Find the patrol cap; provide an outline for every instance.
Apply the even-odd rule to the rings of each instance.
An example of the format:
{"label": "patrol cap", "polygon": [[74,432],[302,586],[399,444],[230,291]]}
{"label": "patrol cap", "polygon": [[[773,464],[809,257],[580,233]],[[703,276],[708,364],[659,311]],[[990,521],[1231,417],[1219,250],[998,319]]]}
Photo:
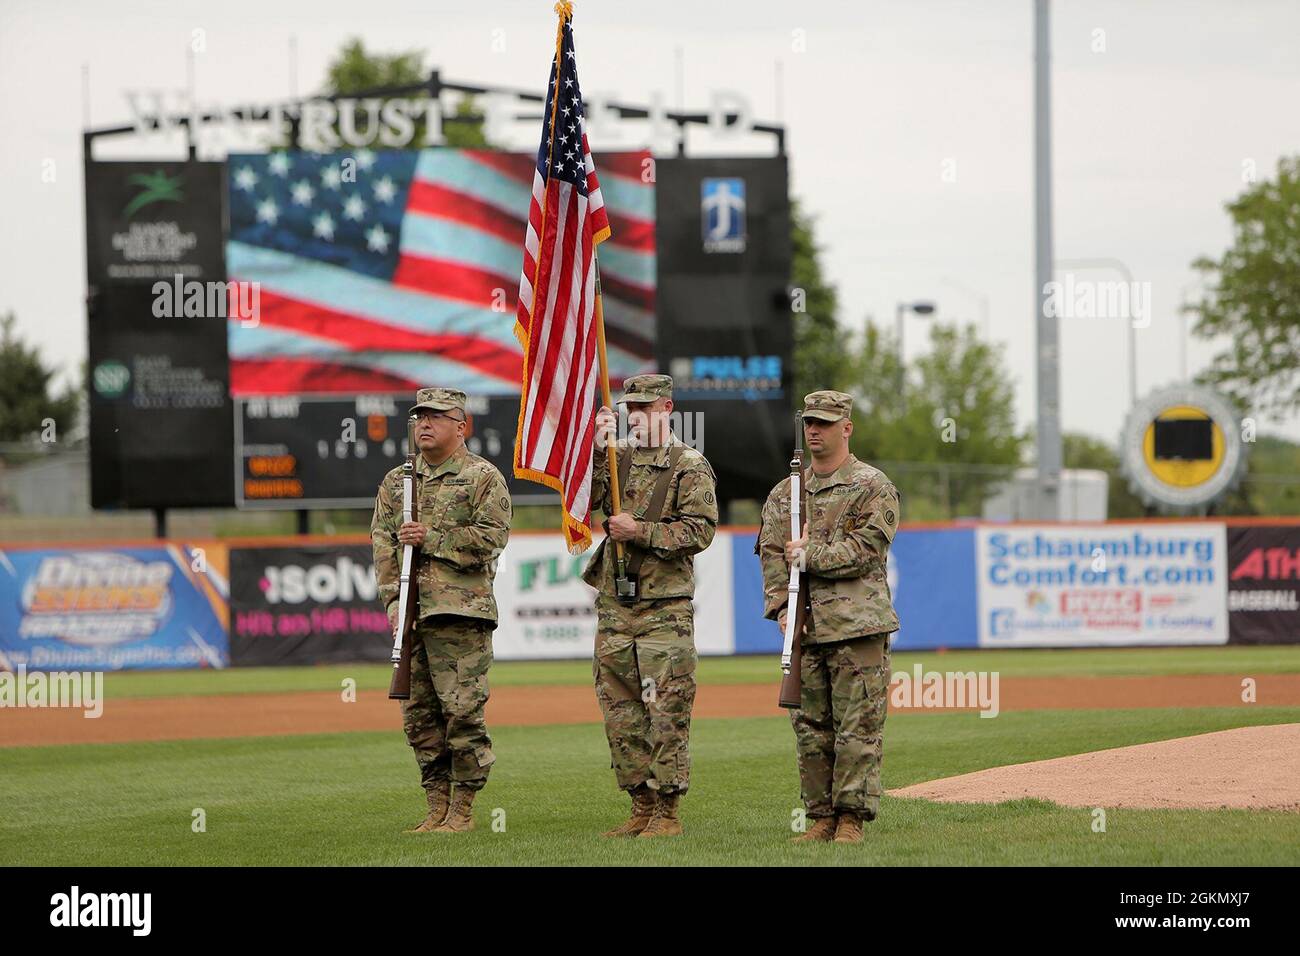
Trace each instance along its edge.
{"label": "patrol cap", "polygon": [[411,407],[409,414],[415,415],[421,408],[436,411],[445,411],[455,409],[465,410],[467,395],[461,390],[436,387],[431,387],[418,390],[416,394],[416,404]]}
{"label": "patrol cap", "polygon": [[831,422],[850,417],[852,409],[852,396],[843,392],[831,390],[819,390],[805,395],[803,417]]}
{"label": "patrol cap", "polygon": [[622,403],[648,403],[653,402],[660,398],[672,398],[673,380],[670,376],[662,374],[644,374],[631,377],[625,380],[623,394],[618,401]]}

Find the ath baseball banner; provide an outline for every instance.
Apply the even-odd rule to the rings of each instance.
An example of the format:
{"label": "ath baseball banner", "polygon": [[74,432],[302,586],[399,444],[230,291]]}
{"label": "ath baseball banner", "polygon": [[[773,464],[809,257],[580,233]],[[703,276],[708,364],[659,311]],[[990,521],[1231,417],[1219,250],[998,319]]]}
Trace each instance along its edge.
{"label": "ath baseball banner", "polygon": [[596,349],[603,348],[595,247],[612,235],[584,126],[582,99],[577,79],[571,3],[556,4],[559,21],[544,113],[545,119],[534,174],[515,332],[524,351],[521,397],[513,473],[560,491],[565,535],[570,552],[581,553],[591,544],[591,476],[594,433],[594,392],[603,358]]}
{"label": "ath baseball banner", "polygon": [[1294,525],[1272,526],[1231,526],[1226,530],[1229,561],[1228,601],[1231,644],[1271,644],[1296,643],[1300,638],[1300,526]]}

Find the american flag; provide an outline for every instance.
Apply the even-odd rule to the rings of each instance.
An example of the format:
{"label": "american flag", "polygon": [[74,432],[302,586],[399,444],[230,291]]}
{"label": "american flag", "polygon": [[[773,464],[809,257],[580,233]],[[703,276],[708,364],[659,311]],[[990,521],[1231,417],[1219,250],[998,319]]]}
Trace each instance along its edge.
{"label": "american flag", "polygon": [[[231,392],[237,396],[311,393],[406,392],[431,385],[460,388],[472,395],[518,395],[524,356],[507,317],[516,311],[520,236],[535,171],[531,154],[437,147],[420,151],[279,152],[228,157],[229,233],[226,253],[229,279],[260,283],[260,311],[256,323],[230,319]],[[609,215],[620,235],[602,258],[611,375],[617,379],[648,369],[653,353],[655,294],[655,204],[653,186],[641,181],[645,152],[601,155]]]}
{"label": "american flag", "polygon": [[523,384],[514,460],[514,476],[536,481],[560,491],[564,529],[570,551],[577,554],[589,547],[595,391],[599,378],[597,315],[597,246],[612,236],[610,222],[588,144],[577,74],[570,4],[562,2],[555,7],[560,16],[555,56],[550,73],[524,247],[524,258],[515,331],[524,349]]}

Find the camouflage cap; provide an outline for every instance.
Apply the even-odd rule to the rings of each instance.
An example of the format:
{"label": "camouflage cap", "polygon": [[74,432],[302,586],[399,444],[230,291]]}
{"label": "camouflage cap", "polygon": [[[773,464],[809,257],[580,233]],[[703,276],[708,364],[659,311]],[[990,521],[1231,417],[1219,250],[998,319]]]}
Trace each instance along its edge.
{"label": "camouflage cap", "polygon": [[672,398],[673,380],[670,376],[662,374],[644,374],[631,377],[625,380],[623,394],[618,401],[622,403],[649,403],[661,398]]}
{"label": "camouflage cap", "polygon": [[842,392],[830,390],[819,390],[806,395],[803,416],[829,422],[834,422],[850,416],[852,409],[852,396]]}
{"label": "camouflage cap", "polygon": [[465,392],[460,390],[437,387],[431,387],[418,390],[416,394],[416,404],[411,407],[410,414],[416,414],[418,410],[423,409],[442,411],[457,409],[464,411],[467,397]]}

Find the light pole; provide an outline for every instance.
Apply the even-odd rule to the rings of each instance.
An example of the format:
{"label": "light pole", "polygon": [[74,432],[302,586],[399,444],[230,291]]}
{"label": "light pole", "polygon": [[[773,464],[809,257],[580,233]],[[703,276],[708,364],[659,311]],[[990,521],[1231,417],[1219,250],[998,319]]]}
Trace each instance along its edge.
{"label": "light pole", "polygon": [[1037,309],[1035,328],[1036,382],[1036,437],[1038,484],[1036,518],[1056,522],[1060,519],[1059,490],[1062,455],[1059,406],[1059,330],[1057,316],[1047,314],[1046,298],[1052,277],[1053,249],[1051,136],[1050,107],[1050,0],[1034,0],[1034,116],[1035,220],[1035,302]]}
{"label": "light pole", "polygon": [[909,312],[925,316],[935,313],[936,307],[933,302],[923,301],[908,303],[899,302],[896,307],[897,353],[898,370],[897,375],[897,390],[901,409],[906,409],[904,389],[905,378],[904,327],[904,316]]}

